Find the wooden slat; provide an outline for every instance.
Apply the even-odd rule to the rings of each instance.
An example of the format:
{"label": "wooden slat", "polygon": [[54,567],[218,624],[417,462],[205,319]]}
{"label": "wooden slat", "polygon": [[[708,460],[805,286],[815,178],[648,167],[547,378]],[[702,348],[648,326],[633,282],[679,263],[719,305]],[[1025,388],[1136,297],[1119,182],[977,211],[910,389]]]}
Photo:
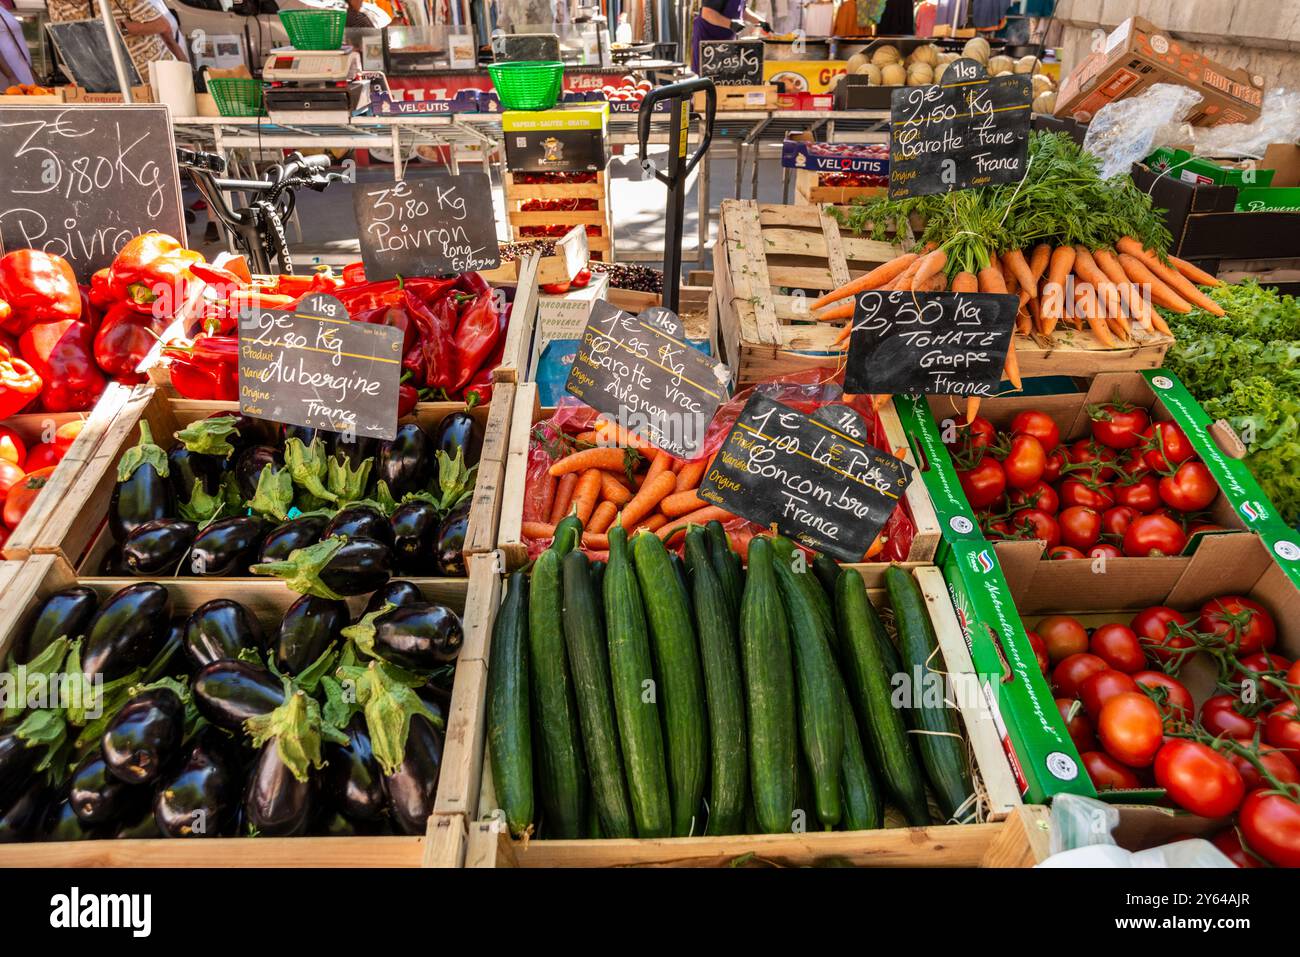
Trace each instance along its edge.
{"label": "wooden slat", "polygon": [[1049,857],[1050,833],[1049,810],[1042,805],[1025,805],[1012,812],[1000,834],[991,842],[979,866],[988,868],[1031,867]]}
{"label": "wooden slat", "polygon": [[[744,250],[744,261],[733,263],[734,298],[745,299],[752,304],[758,343],[780,343],[780,326],[770,302],[772,281],[768,274],[761,228],[756,207],[752,202],[738,202],[734,204],[737,251]],[[728,235],[725,240],[732,241]]]}
{"label": "wooden slat", "polygon": [[468,556],[495,550],[499,522],[502,511],[502,491],[509,438],[509,430],[516,387],[507,383],[498,383],[494,388],[493,399],[489,406],[484,435],[484,442],[472,497],[464,550]]}
{"label": "wooden slat", "polygon": [[[530,352],[539,303],[539,274],[541,258],[539,251],[529,250],[518,263],[518,276],[501,361],[492,373],[493,382],[516,382],[525,376],[529,366]],[[562,257],[545,257],[551,260]]]}
{"label": "wooden slat", "polygon": [[576,225],[596,225],[608,228],[609,221],[608,212],[604,210],[591,210],[559,211],[508,211],[507,218],[511,225],[517,227],[533,226]]}
{"label": "wooden slat", "polygon": [[522,507],[526,493],[528,449],[532,426],[541,413],[537,403],[537,386],[531,382],[519,385],[510,430],[511,435],[502,488],[502,501],[511,503],[509,508],[503,507],[499,520],[497,542],[507,570],[512,570],[521,566],[527,561],[527,550],[522,537]]}
{"label": "wooden slat", "polygon": [[[437,800],[434,812],[443,813],[472,814],[477,807],[484,754],[486,716],[487,660],[458,661],[445,739],[443,763],[439,777]],[[489,636],[497,605],[489,609],[487,632]]]}
{"label": "wooden slat", "polygon": [[766,227],[762,229],[763,244],[762,248],[768,257],[775,255],[793,255],[814,257],[824,261],[828,255],[826,236],[821,230],[822,225],[819,218],[818,230],[775,227]]}
{"label": "wooden slat", "polygon": [[832,280],[837,287],[847,284],[851,279],[840,237],[838,224],[827,212],[821,211],[821,225],[827,251],[827,258]]}
{"label": "wooden slat", "polygon": [[430,868],[460,868],[464,866],[467,841],[466,819],[464,815],[435,813],[429,820],[425,838],[422,866]]}
{"label": "wooden slat", "polygon": [[[942,528],[924,483],[919,475],[909,485],[904,494],[914,529],[913,539],[908,554],[908,561],[932,562],[942,538]],[[918,464],[891,398],[877,410],[891,452],[905,448],[904,461],[914,468],[920,468]]]}
{"label": "wooden slat", "polygon": [[31,868],[66,867],[204,867],[227,868],[267,867],[326,867],[337,868],[420,867],[423,861],[425,837],[376,837],[220,838],[201,840],[117,840],[0,845],[0,867]]}
{"label": "wooden slat", "polygon": [[851,263],[858,262],[877,265],[887,262],[900,255],[903,250],[898,246],[866,238],[849,236],[841,236],[841,245],[847,260]]}
{"label": "wooden slat", "polygon": [[818,210],[786,205],[759,203],[757,207],[761,224],[765,227],[799,226],[814,229],[820,229],[820,214]]}

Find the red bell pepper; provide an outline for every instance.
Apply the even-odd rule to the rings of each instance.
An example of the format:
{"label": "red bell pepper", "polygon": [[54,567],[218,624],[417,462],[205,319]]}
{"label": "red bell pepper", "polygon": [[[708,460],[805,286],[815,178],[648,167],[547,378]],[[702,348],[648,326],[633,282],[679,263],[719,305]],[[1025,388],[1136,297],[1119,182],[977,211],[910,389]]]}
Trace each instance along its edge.
{"label": "red bell pepper", "polygon": [[354,262],[344,266],[342,272],[342,277],[344,285],[349,287],[360,285],[367,282],[364,266],[363,262]]}
{"label": "red bell pepper", "polygon": [[90,303],[98,308],[105,309],[114,304],[116,299],[112,292],[110,284],[110,269],[106,267],[93,273],[87,295]]}
{"label": "red bell pepper", "polygon": [[322,265],[312,274],[278,275],[272,286],[274,292],[297,299],[305,295],[318,292],[323,292],[332,294],[343,286],[343,280],[335,276],[328,265]]}
{"label": "red bell pepper", "polygon": [[30,327],[20,338],[19,346],[22,356],[35,370],[42,380],[41,402],[45,410],[51,412],[82,411],[90,409],[105,389],[107,382],[93,359],[94,331],[90,325],[74,319],[65,319],[60,321],[39,323]]}
{"label": "red bell pepper", "polygon": [[504,340],[504,331],[492,292],[489,287],[464,307],[460,315],[453,340],[456,360],[455,375],[449,390],[453,394],[462,390],[485,364],[495,348]]}
{"label": "red bell pepper", "polygon": [[136,369],[158,340],[157,333],[161,333],[167,321],[156,319],[149,313],[141,313],[128,303],[119,303],[108,310],[94,338],[94,357],[100,368],[109,375],[118,380],[142,381]]}
{"label": "red bell pepper", "polygon": [[178,393],[186,398],[208,400],[234,401],[238,399],[238,366],[239,344],[237,336],[209,335],[199,334],[190,344],[182,340],[164,347],[163,353],[170,361],[171,380]]}
{"label": "red bell pepper", "polygon": [[451,360],[455,357],[453,341],[456,327],[456,307],[450,296],[444,296],[431,303],[423,302],[408,290],[404,302],[407,312],[419,330],[418,348],[423,360],[423,380],[426,388],[445,390],[450,390],[454,371]]}
{"label": "red bell pepper", "polygon": [[28,362],[11,354],[8,349],[0,346],[0,421],[19,412],[39,395],[42,387],[42,381],[39,375]]}
{"label": "red bell pepper", "polygon": [[403,330],[402,356],[407,355],[416,344],[418,336],[418,328],[402,306],[386,306],[351,314],[350,318],[355,321],[379,325],[388,325]]}
{"label": "red bell pepper", "polygon": [[140,305],[148,305],[164,295],[164,289],[171,288],[172,303],[184,302],[183,281],[192,277],[190,267],[205,261],[202,254],[186,248],[173,237],[159,232],[147,232],[137,236],[126,244],[118,253],[110,267],[110,290],[117,299],[128,299]]}
{"label": "red bell pepper", "polygon": [[80,319],[82,312],[82,299],[71,266],[61,257],[32,249],[21,249],[0,257],[0,298],[7,302],[10,312],[2,328],[18,336],[34,323]]}

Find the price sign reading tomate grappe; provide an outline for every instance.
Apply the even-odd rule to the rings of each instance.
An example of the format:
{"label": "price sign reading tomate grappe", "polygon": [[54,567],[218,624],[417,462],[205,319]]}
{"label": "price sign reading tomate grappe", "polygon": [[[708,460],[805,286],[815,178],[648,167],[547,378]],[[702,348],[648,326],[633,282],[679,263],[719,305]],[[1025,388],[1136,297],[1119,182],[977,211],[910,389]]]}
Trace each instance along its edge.
{"label": "price sign reading tomate grappe", "polygon": [[489,178],[484,173],[434,174],[416,179],[354,190],[354,203],[367,280],[454,274],[496,268],[500,260]]}
{"label": "price sign reading tomate grappe", "polygon": [[824,406],[810,417],[760,394],[754,394],[746,404],[713,461],[697,493],[701,499],[764,526],[775,525],[779,531],[803,545],[845,561],[860,561],[895,509],[915,471],[899,459],[867,443],[867,427],[857,412],[844,405]]}
{"label": "price sign reading tomate grappe", "polygon": [[762,41],[701,41],[700,46],[700,75],[712,79],[717,86],[758,85],[764,84],[763,73],[764,47]]}
{"label": "price sign reading tomate grappe", "polygon": [[890,177],[889,198],[896,199],[1020,181],[1027,167],[1032,83],[1027,75],[988,77],[984,67],[975,60],[963,58],[949,64],[939,85],[895,89],[891,98]]}
{"label": "price sign reading tomate grappe", "polygon": [[845,391],[856,394],[951,394],[973,396],[994,396],[1001,378],[1020,300],[1013,295],[896,291],[869,291],[856,298],[845,376]]}
{"label": "price sign reading tomate grappe", "polygon": [[240,318],[239,384],[241,412],[256,418],[386,440],[395,438],[403,335],[397,327],[350,321],[342,303],[325,293],[307,295],[293,311],[252,308]]}
{"label": "price sign reading tomate grappe", "polygon": [[638,316],[619,310],[602,300],[595,300],[566,383],[566,391],[630,431],[677,458],[689,460],[701,456],[707,426],[721,403],[727,398],[728,370],[674,334],[681,324],[669,310],[649,311]]}

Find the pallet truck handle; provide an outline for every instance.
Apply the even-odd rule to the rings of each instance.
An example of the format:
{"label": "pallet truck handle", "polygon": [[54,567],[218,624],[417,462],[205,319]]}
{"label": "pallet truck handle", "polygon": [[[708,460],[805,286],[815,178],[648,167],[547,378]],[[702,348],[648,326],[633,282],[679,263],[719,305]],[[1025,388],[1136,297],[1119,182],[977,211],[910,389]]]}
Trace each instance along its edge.
{"label": "pallet truck handle", "polygon": [[[708,150],[711,142],[716,112],[716,86],[711,78],[699,77],[651,89],[641,102],[638,118],[639,159],[643,166],[646,162],[652,115],[655,104],[662,100],[683,99],[686,110],[690,110],[690,100],[695,92],[704,91],[706,95],[706,123],[702,141],[694,153],[686,160],[682,169],[683,176],[689,174]],[[668,175],[656,169],[655,174],[657,179],[671,186]]]}

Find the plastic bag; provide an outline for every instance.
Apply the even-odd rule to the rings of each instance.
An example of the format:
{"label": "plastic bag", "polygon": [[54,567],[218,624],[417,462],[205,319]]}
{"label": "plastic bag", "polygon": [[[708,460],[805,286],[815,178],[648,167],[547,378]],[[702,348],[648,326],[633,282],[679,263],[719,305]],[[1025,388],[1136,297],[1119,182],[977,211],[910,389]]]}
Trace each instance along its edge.
{"label": "plastic bag", "polygon": [[1194,129],[1192,140],[1196,154],[1220,157],[1245,157],[1262,158],[1268,146],[1275,143],[1290,143],[1300,139],[1300,92],[1290,92],[1281,88],[1269,90],[1266,94],[1259,119],[1250,124],[1227,124],[1211,127]]}
{"label": "plastic bag", "polygon": [[1164,83],[1153,85],[1140,95],[1108,103],[1097,111],[1088,128],[1083,148],[1102,160],[1100,175],[1107,178],[1129,172],[1133,163],[1144,159],[1160,146],[1188,142],[1192,136],[1192,128],[1181,122],[1201,99],[1201,95],[1190,87]]}
{"label": "plastic bag", "polygon": [[1111,834],[1121,819],[1117,808],[1099,800],[1071,794],[1060,794],[1053,799],[1051,810],[1050,857],[1036,866],[1045,868],[1068,867],[1113,868],[1214,868],[1235,866],[1217,847],[1203,839],[1188,839],[1137,852],[1131,852],[1118,846]]}

